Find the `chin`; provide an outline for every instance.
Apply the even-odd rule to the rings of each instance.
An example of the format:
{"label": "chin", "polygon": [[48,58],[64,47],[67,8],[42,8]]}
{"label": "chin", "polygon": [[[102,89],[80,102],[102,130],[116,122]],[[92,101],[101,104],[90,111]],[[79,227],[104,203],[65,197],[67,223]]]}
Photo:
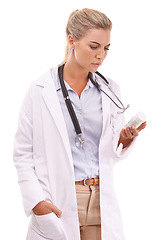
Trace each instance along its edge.
{"label": "chin", "polygon": [[90,72],[95,73],[98,69],[100,67],[92,67],[91,69],[90,67]]}

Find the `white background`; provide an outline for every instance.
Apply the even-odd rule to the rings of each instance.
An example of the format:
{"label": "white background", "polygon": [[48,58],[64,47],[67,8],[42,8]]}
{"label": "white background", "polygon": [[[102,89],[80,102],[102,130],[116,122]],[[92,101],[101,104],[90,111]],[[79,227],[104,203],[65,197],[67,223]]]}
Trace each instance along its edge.
{"label": "white background", "polygon": [[50,68],[61,62],[64,56],[65,40],[65,27],[69,15],[73,10],[85,7],[92,8],[102,11],[112,20],[113,26],[110,51],[108,56],[103,65],[99,70],[106,76],[108,76],[114,80],[120,85],[122,94],[122,99],[125,104],[130,103],[131,107],[125,115],[127,122],[139,109],[147,114],[147,128],[140,135],[134,150],[127,159],[119,163],[115,167],[115,187],[122,215],[126,240],[144,240],[161,239],[161,177],[160,134],[160,110],[161,106],[160,89],[160,85],[161,75],[160,71],[161,51],[161,40],[160,27],[161,21],[159,1],[139,0],[132,1],[128,0],[121,0],[91,1],[83,0],[79,1],[29,0],[6,0],[0,3],[0,32],[1,36],[0,41],[0,142],[1,155],[0,182],[1,199],[0,197],[1,235],[4,240],[12,239],[21,240],[25,239],[29,219],[25,215],[23,211],[22,201],[18,184],[16,172],[12,161],[13,141],[16,130],[19,111],[27,89],[30,83]]}

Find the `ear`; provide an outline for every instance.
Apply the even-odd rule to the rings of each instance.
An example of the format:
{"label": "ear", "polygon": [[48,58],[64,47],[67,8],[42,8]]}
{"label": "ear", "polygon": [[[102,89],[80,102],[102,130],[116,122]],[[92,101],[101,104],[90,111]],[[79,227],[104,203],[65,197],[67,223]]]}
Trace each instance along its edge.
{"label": "ear", "polygon": [[69,35],[68,38],[68,43],[71,48],[74,48],[75,46],[75,41],[73,36],[71,35]]}

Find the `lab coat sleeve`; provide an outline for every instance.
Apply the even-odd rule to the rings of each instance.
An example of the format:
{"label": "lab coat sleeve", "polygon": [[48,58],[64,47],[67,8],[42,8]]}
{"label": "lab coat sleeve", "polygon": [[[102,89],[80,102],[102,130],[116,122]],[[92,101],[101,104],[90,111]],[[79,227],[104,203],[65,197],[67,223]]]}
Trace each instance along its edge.
{"label": "lab coat sleeve", "polygon": [[123,148],[123,144],[121,142],[118,146],[118,142],[120,137],[120,131],[117,137],[117,133],[114,137],[113,140],[113,146],[114,152],[116,159],[116,161],[126,158],[131,151],[133,150],[137,137],[135,137],[129,145],[125,148]]}
{"label": "lab coat sleeve", "polygon": [[32,212],[33,207],[39,202],[43,200],[44,200],[44,194],[37,177],[35,171],[33,157],[33,140],[32,117],[32,100],[30,94],[28,93],[23,104],[22,108],[20,112],[18,128],[15,138],[14,147],[14,163],[16,167],[18,175],[18,182],[20,186],[21,191],[23,200],[24,208],[27,216],[29,216]]}
{"label": "lab coat sleeve", "polygon": [[[118,113],[119,109],[118,108],[114,106],[114,104],[113,103],[112,108],[113,108],[111,116],[110,123],[112,128],[113,134],[113,140],[112,138],[113,144],[113,149],[116,163],[119,160],[126,158],[130,152],[131,152],[134,147],[137,137],[135,137],[131,143],[125,148],[123,150],[123,144],[121,143],[118,145],[119,140],[121,131],[124,128],[125,124],[125,120],[124,113]],[[115,89],[114,91],[119,98],[120,100],[121,98],[120,89],[118,85],[116,83],[112,83],[114,84],[113,89]]]}

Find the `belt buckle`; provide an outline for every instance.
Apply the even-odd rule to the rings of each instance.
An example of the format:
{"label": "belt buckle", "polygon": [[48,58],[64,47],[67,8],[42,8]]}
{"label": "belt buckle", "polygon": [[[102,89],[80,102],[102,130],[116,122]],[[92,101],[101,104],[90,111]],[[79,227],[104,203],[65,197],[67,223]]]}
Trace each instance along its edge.
{"label": "belt buckle", "polygon": [[86,186],[87,186],[86,181],[86,179],[83,180],[83,185]]}
{"label": "belt buckle", "polygon": [[93,186],[95,186],[97,181],[97,179],[95,178],[93,178]]}

